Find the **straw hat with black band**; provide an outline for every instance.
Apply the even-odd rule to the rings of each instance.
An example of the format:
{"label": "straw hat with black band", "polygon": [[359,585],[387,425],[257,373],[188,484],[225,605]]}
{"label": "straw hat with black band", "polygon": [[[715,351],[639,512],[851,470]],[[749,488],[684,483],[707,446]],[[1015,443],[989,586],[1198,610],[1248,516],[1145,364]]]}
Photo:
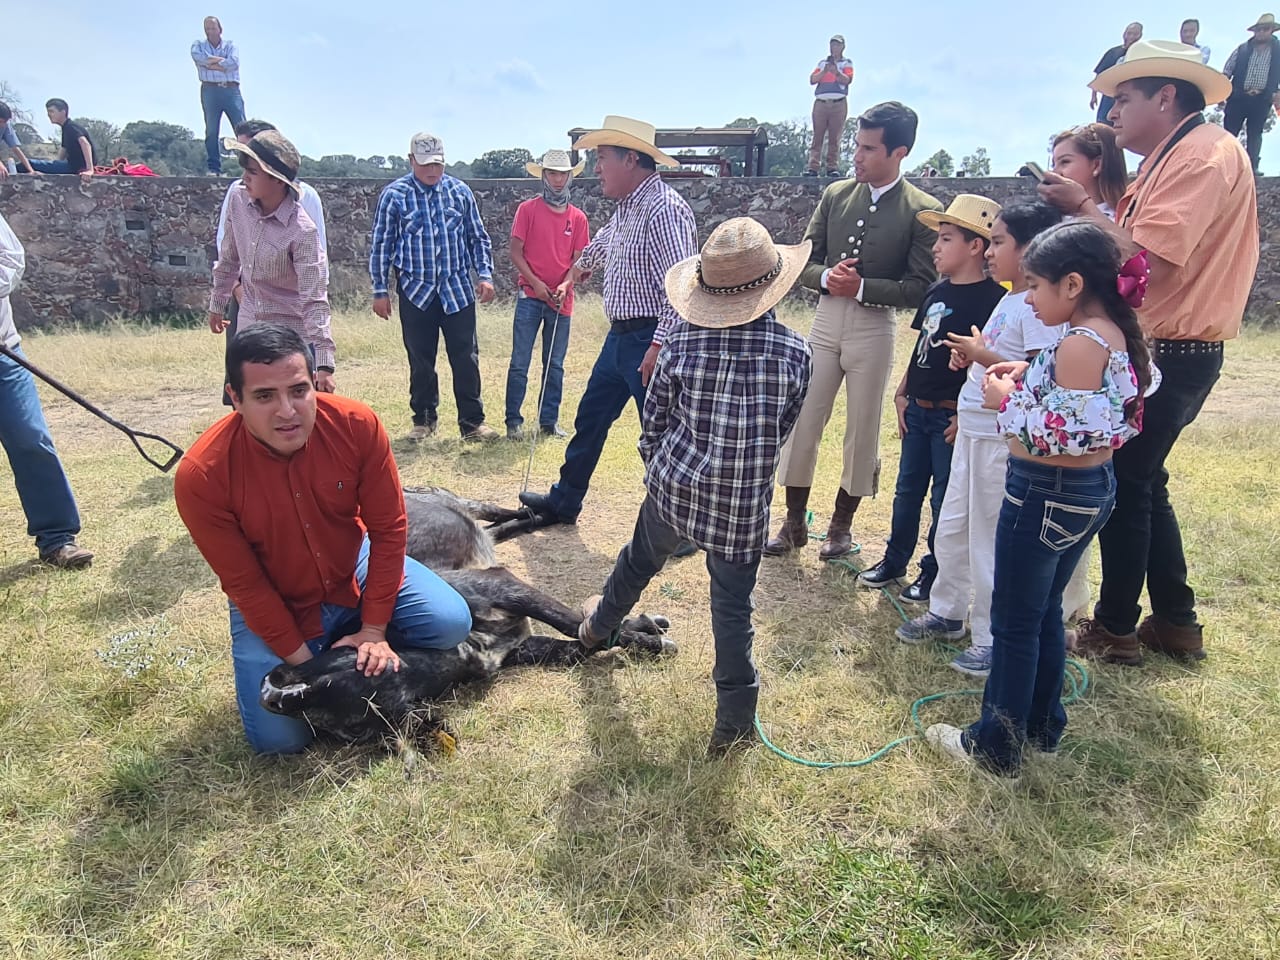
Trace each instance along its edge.
{"label": "straw hat with black band", "polygon": [[1196,47],[1172,41],[1143,40],[1135,43],[1128,49],[1122,62],[1098,74],[1090,84],[1090,88],[1106,96],[1114,97],[1119,84],[1139,78],[1166,78],[1188,82],[1200,90],[1208,106],[1224,101],[1232,92],[1231,80],[1219,71],[1203,64],[1200,50]]}
{"label": "straw hat with black band", "polygon": [[797,245],[776,245],[765,227],[752,217],[738,217],[726,221],[714,229],[699,255],[684,260],[671,267],[665,275],[665,289],[674,310],[692,325],[710,328],[724,328],[743,325],[757,319],[777,304],[793,286],[808,260],[813,242],[807,240]]}
{"label": "straw hat with black band", "polygon": [[612,146],[634,151],[652,157],[659,166],[679,167],[679,162],[656,147],[656,128],[651,124],[618,115],[610,115],[605,117],[601,127],[582,136],[572,146],[572,150],[579,151],[606,146]]}
{"label": "straw hat with black band", "polygon": [[544,154],[540,162],[532,161],[526,163],[525,168],[529,176],[541,179],[543,171],[564,172],[570,173],[575,177],[580,176],[585,168],[585,159],[574,166],[567,151],[559,149],[550,149]]}
{"label": "straw hat with black band", "polygon": [[1001,206],[996,202],[977,195],[961,194],[955,197],[945,211],[927,210],[916,214],[918,222],[936,231],[943,223],[955,225],[990,240],[994,221],[1001,211]]}
{"label": "straw hat with black band", "polygon": [[225,148],[239,153],[256,161],[263,172],[288,186],[296,199],[302,194],[296,181],[301,158],[293,144],[275,130],[264,130],[243,144],[232,138],[224,139],[223,144]]}

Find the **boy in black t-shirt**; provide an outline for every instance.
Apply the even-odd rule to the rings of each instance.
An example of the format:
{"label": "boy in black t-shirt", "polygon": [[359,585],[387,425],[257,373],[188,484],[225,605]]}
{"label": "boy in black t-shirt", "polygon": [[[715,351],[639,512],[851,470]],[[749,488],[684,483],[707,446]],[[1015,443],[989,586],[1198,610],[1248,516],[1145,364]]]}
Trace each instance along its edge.
{"label": "boy in black t-shirt", "polygon": [[911,326],[921,332],[895,395],[901,455],[892,513],[892,526],[884,559],[858,576],[860,585],[878,589],[903,580],[917,541],[923,500],[932,480],[931,504],[932,518],[927,539],[930,552],[921,559],[921,575],[899,594],[904,601],[926,604],[938,567],[932,553],[934,534],[948,480],[956,425],[957,399],[967,371],[951,369],[947,334],[983,327],[1006,290],[985,275],[984,260],[999,205],[980,196],[964,194],[957,196],[945,212],[925,211],[916,215],[920,222],[939,231],[933,250],[934,262],[941,279],[927,291]]}
{"label": "boy in black t-shirt", "polygon": [[65,100],[55,98],[47,101],[46,108],[49,120],[61,128],[61,146],[57,160],[30,159],[30,164],[36,174],[79,174],[82,180],[87,182],[93,175],[95,154],[88,132],[80,125],[69,119],[69,106]]}

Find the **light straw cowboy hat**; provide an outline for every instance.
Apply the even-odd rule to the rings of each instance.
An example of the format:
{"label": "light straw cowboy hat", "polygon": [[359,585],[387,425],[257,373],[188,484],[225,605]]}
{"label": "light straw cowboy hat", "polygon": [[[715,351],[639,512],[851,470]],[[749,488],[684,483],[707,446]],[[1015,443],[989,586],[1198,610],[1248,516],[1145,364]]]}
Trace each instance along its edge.
{"label": "light straw cowboy hat", "polygon": [[568,152],[560,149],[552,149],[545,152],[540,162],[531,161],[525,164],[525,168],[530,176],[541,179],[544,170],[570,173],[575,177],[580,176],[585,168],[585,159],[574,166]]}
{"label": "light straw cowboy hat", "polygon": [[1151,77],[1176,79],[1191,83],[1203,93],[1207,106],[1226,100],[1232,90],[1232,82],[1220,72],[1203,64],[1199,48],[1171,41],[1137,41],[1128,49],[1122,62],[1102,72],[1089,84],[1090,88],[1104,95],[1114,97],[1118,85],[1129,80]]}
{"label": "light straw cowboy hat", "polygon": [[656,127],[647,123],[618,115],[607,115],[599,129],[586,133],[572,145],[572,149],[580,151],[605,146],[615,146],[645,154],[653,158],[658,165],[677,167],[678,161],[656,147]]}
{"label": "light straw cowboy hat", "polygon": [[945,212],[933,211],[923,211],[917,214],[917,220],[924,225],[936,231],[941,224],[947,223],[962,227],[990,241],[994,221],[1001,211],[1001,205],[980,195],[960,194],[953,199]]}
{"label": "light straw cowboy hat", "polygon": [[1258,21],[1248,29],[1250,32],[1264,28],[1280,29],[1280,24],[1273,15],[1269,13],[1265,13],[1259,17]]}
{"label": "light straw cowboy hat", "polygon": [[233,138],[224,138],[223,143],[224,148],[238,152],[255,160],[264,173],[286,184],[291,190],[296,198],[300,197],[300,188],[296,181],[300,162],[300,156],[294,145],[276,130],[265,130],[255,135],[246,145]]}
{"label": "light straw cowboy hat", "polygon": [[665,275],[665,287],[670,303],[679,315],[695,326],[714,328],[733,327],[751,322],[776,305],[793,286],[809,259],[812,243],[808,239],[797,245],[776,245],[765,227],[753,218],[739,217],[725,221],[713,230],[699,255],[684,260],[671,267]]}

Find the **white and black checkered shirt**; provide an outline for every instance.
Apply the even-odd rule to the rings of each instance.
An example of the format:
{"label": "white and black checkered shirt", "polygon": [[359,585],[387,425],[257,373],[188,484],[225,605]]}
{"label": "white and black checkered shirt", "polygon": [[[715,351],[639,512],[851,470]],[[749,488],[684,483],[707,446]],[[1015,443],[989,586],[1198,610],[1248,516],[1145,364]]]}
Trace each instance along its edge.
{"label": "white and black checkered shirt", "polygon": [[758,558],[766,540],[775,473],[782,446],[796,422],[811,377],[812,363],[808,342],[776,320],[772,311],[746,325],[722,329],[701,328],[682,321],[673,328],[660,355],[646,396],[639,449],[646,466],[645,484],[664,521],[699,547],[731,562],[746,563]]}

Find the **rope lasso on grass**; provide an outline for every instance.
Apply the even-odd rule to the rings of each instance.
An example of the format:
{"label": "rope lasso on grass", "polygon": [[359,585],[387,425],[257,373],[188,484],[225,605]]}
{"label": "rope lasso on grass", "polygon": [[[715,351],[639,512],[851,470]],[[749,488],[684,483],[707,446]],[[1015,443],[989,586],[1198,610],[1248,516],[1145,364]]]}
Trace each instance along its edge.
{"label": "rope lasso on grass", "polygon": [[[882,759],[897,747],[922,738],[924,734],[924,725],[920,717],[920,710],[928,704],[950,698],[982,696],[981,688],[934,693],[918,698],[911,704],[910,717],[917,733],[896,739],[863,758],[855,760],[813,760],[790,753],[773,743],[766,734],[758,710],[754,720],[754,727],[763,745],[771,752],[783,759],[801,766],[817,769],[857,768],[867,766]],[[1069,658],[1066,662],[1066,679],[1069,690],[1062,698],[1063,705],[1068,706],[1080,700],[1090,687],[1090,677],[1084,663]],[[841,567],[856,576],[862,570],[847,557],[860,553],[860,545],[854,543],[849,555],[827,561],[829,565]],[[910,619],[896,597],[891,594],[886,586],[879,591],[890,601],[904,623]],[[943,650],[953,655],[960,653],[960,649],[947,644],[938,644]],[[825,535],[809,533],[809,539],[819,541],[825,540]],[[807,524],[812,524],[812,511],[806,517]]]}

